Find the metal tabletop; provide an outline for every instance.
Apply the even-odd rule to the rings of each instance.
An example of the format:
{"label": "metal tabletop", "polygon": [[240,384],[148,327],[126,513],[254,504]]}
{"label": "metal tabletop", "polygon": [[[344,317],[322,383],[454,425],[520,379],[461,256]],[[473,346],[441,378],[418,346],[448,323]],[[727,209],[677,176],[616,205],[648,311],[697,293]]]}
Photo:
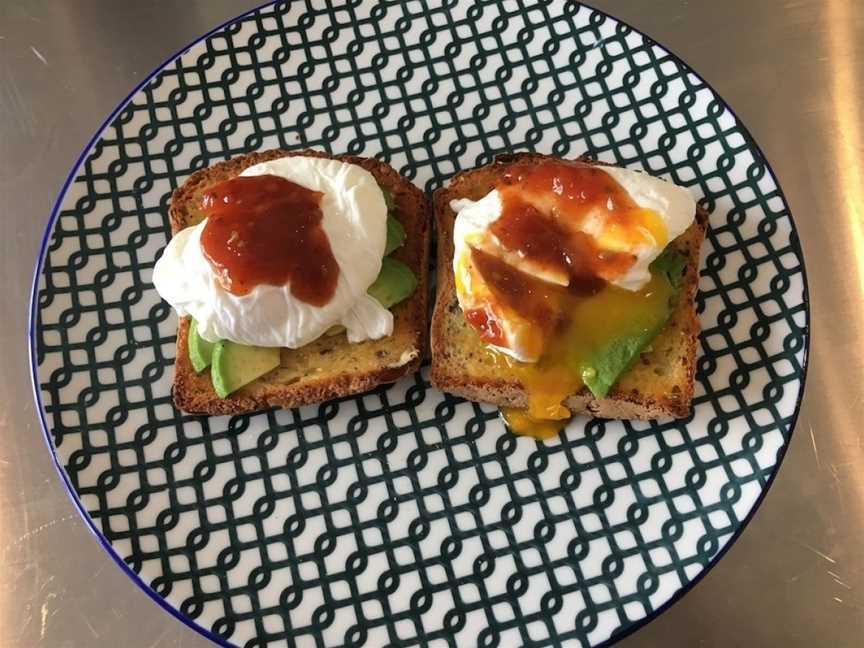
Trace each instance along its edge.
{"label": "metal tabletop", "polygon": [[[631,23],[681,56],[728,101],[765,151],[784,188],[799,230],[809,272],[813,339],[808,382],[800,418],[780,474],[752,523],[718,565],[673,608],[621,643],[626,646],[680,645],[693,646],[853,646],[864,642],[864,427],[861,423],[864,371],[864,42],[864,3],[855,0],[595,0],[592,4]],[[27,361],[27,312],[31,275],[40,237],[65,174],[101,121],[129,90],[170,54],[219,23],[257,4],[257,0],[3,0],[0,4],[0,208],[4,226],[0,242],[0,271],[4,313],[0,326],[0,645],[13,648],[91,646],[205,646],[209,643],[161,610],[114,565],[77,515],[53,469],[34,411]]]}

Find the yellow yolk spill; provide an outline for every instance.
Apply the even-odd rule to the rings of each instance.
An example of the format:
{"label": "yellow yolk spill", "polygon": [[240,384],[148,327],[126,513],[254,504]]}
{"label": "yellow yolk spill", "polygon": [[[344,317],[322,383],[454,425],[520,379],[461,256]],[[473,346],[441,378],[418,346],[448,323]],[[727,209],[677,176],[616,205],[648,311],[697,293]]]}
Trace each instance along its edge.
{"label": "yellow yolk spill", "polygon": [[648,245],[662,249],[667,243],[667,229],[665,223],[656,211],[645,208],[639,208],[626,211],[628,218],[626,223],[618,222],[610,222],[606,223],[601,233],[596,239],[597,243],[601,248],[612,251],[629,252],[638,247]]}
{"label": "yellow yolk spill", "polygon": [[502,407],[499,411],[512,432],[522,436],[529,436],[541,440],[551,439],[562,431],[569,419],[569,412],[568,418],[551,420],[534,418],[523,409]]}
{"label": "yellow yolk spill", "polygon": [[546,351],[537,363],[522,363],[492,348],[486,349],[496,370],[518,379],[528,394],[528,406],[524,409],[503,407],[502,414],[513,432],[542,439],[555,436],[566,424],[572,413],[563,403],[566,398],[579,392],[584,385],[583,377],[598,370],[595,366],[596,357],[611,341],[650,330],[653,322],[662,321],[668,311],[673,289],[664,279],[654,276],[641,290],[632,292],[608,284],[595,295],[584,297],[572,297],[568,308],[570,316],[568,325],[562,333],[549,340]]}

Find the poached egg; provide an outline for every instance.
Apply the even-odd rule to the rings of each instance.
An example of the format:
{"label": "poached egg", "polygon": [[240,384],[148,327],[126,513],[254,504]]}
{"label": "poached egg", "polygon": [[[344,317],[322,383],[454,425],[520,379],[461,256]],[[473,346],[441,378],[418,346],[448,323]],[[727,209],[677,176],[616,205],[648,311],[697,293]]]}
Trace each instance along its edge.
{"label": "poached egg", "polygon": [[379,274],[385,249],[387,209],[383,193],[373,175],[360,166],[326,158],[291,156],[259,163],[244,170],[240,176],[274,175],[320,194],[321,225],[339,269],[334,293],[327,303],[319,306],[300,300],[292,293],[290,284],[279,285],[259,284],[243,295],[228,291],[203,252],[201,239],[207,220],[178,232],[171,240],[154,267],[153,282],[160,295],[182,316],[190,316],[196,320],[199,334],[207,341],[229,340],[243,345],[296,348],[310,343],[336,325],[344,326],[350,343],[389,336],[393,330],[393,314],[365,292]]}
{"label": "poached egg", "polygon": [[[614,188],[604,200],[591,200],[579,186],[563,186],[561,178],[551,177],[545,186],[538,182],[497,187],[476,201],[465,199],[453,200],[450,205],[455,214],[453,270],[458,301],[469,322],[476,327],[490,347],[522,363],[537,363],[549,342],[539,332],[535,321],[523,317],[519,310],[504,302],[488,284],[482,272],[478,271],[476,249],[505,264],[508,268],[551,285],[566,287],[574,280],[564,265],[546,263],[544,257],[525,253],[530,247],[521,248],[503,243],[500,236],[514,226],[524,227],[526,217],[541,221],[541,227],[557,227],[558,237],[578,235],[587,241],[599,261],[592,267],[599,279],[624,290],[634,292],[644,288],[651,279],[650,266],[670,242],[684,232],[694,220],[695,201],[686,189],[647,174],[617,167],[594,165],[591,172],[606,174]],[[501,224],[508,196],[517,191],[518,200],[529,206],[522,216],[522,223]],[[612,196],[623,191],[631,204],[623,213]],[[555,245],[554,237],[547,236],[543,243]],[[566,201],[569,192],[577,194],[575,201]],[[568,263],[578,265],[580,260],[567,258]],[[597,312],[597,319],[602,323],[603,313]],[[607,264],[603,260],[615,258],[616,262]],[[551,215],[555,223],[544,222]],[[559,164],[558,168],[573,168]]]}

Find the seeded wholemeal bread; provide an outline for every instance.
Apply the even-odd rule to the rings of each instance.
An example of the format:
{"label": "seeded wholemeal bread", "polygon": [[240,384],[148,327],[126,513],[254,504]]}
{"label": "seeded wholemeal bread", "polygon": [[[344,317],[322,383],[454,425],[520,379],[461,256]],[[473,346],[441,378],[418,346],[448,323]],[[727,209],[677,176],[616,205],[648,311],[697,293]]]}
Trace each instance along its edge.
{"label": "seeded wholemeal bread", "polygon": [[[437,294],[431,329],[432,366],[430,379],[439,389],[471,399],[507,407],[527,407],[527,391],[517,378],[505,376],[484,351],[485,345],[464,318],[456,296],[452,266],[454,247],[452,234],[455,220],[450,201],[461,197],[477,201],[494,188],[496,182],[512,163],[538,163],[551,158],[545,155],[524,153],[497,157],[495,163],[456,174],[446,186],[434,194],[433,205],[438,235],[437,268]],[[699,255],[707,224],[707,213],[698,207],[695,221],[682,235],[670,243],[686,256],[687,263],[678,302],[669,322],[634,366],[623,375],[605,398],[597,399],[585,388],[566,399],[565,404],[571,411],[597,417],[627,419],[654,419],[664,417],[683,417],[689,414],[693,395],[696,349],[700,330],[694,300],[698,285]]]}
{"label": "seeded wholemeal bread", "polygon": [[393,335],[382,339],[351,344],[344,334],[326,335],[299,349],[282,349],[279,367],[225,398],[219,398],[213,389],[209,371],[197,374],[192,367],[187,352],[188,318],[181,318],[178,329],[173,394],[176,407],[191,413],[231,415],[254,411],[273,406],[299,407],[366,391],[380,384],[391,382],[416,370],[423,354],[426,336],[426,304],[430,226],[427,201],[423,192],[385,163],[375,159],[344,155],[334,157],[318,151],[287,151],[278,149],[243,155],[195,172],[173,193],[169,213],[173,235],[205,218],[199,207],[203,192],[212,185],[238,175],[249,166],[281,157],[298,155],[331,158],[359,165],[371,173],[382,188],[391,192],[396,206],[395,215],[406,231],[405,243],[393,253],[394,257],[408,265],[417,277],[417,288],[410,298],[392,308],[394,319]]}

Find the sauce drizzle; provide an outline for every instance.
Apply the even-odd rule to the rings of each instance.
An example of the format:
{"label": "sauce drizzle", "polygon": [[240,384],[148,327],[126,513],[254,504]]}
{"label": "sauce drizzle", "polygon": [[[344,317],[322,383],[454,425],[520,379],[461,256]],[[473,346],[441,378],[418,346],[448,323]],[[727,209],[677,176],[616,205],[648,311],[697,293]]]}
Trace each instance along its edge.
{"label": "sauce drizzle", "polygon": [[[501,245],[545,271],[567,276],[570,291],[577,294],[594,294],[607,282],[624,275],[637,260],[629,251],[642,243],[665,245],[665,227],[655,214],[638,206],[627,192],[608,173],[597,167],[583,163],[548,162],[534,165],[516,165],[496,186],[502,199],[502,214],[489,228]],[[599,247],[595,238],[596,230],[615,238],[624,251],[610,251],[609,246]]]}
{"label": "sauce drizzle", "polygon": [[201,207],[208,219],[201,235],[202,250],[224,289],[236,295],[245,295],[261,284],[280,286],[289,284],[292,295],[299,300],[319,307],[327,304],[335,293],[339,272],[339,268],[322,225],[321,194],[275,175],[241,176],[218,183],[204,192]]}

